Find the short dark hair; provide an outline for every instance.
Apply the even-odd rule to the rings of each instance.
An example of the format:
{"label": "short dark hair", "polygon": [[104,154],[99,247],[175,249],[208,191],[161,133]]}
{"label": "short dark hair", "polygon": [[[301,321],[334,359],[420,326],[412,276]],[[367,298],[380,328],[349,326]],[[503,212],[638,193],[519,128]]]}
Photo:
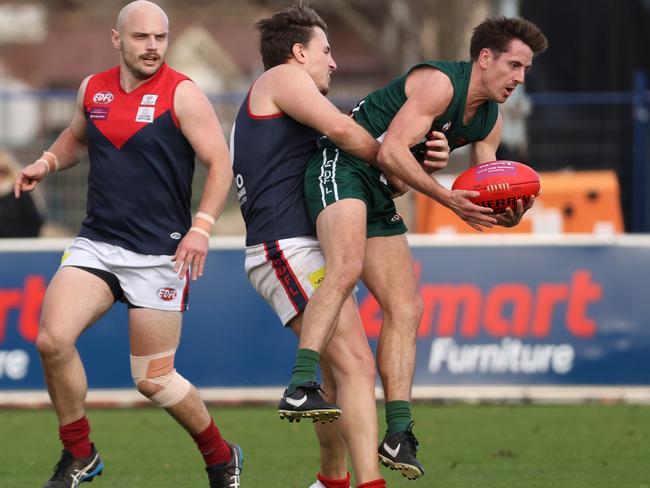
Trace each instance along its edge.
{"label": "short dark hair", "polygon": [[307,44],[313,36],[313,27],[319,27],[327,34],[327,26],[323,19],[312,9],[307,6],[305,2],[299,2],[295,5],[284,9],[276,13],[272,17],[260,20],[255,24],[260,33],[260,50],[265,70],[284,63],[292,56],[292,49],[295,43]]}
{"label": "short dark hair", "polygon": [[477,60],[482,49],[487,48],[499,54],[506,52],[509,44],[513,39],[518,39],[530,47],[534,54],[540,53],[547,49],[548,45],[548,41],[540,29],[533,23],[520,17],[510,18],[502,16],[488,18],[474,28],[472,37],[470,43],[470,54],[473,61]]}

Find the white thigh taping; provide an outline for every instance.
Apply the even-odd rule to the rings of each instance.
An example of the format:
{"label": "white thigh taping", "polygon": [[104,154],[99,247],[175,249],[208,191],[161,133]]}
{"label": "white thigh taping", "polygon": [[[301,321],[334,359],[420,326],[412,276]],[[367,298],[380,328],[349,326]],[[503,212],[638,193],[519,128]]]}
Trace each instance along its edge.
{"label": "white thigh taping", "polygon": [[171,356],[173,365],[173,358],[176,349],[172,349],[158,354],[147,356],[135,356],[131,355],[131,371],[134,382],[137,386],[143,381],[162,386],[162,389],[149,397],[152,402],[157,405],[164,408],[170,407],[180,402],[187,395],[192,385],[174,369],[170,372],[163,375],[150,377],[147,375],[150,363],[153,360]]}

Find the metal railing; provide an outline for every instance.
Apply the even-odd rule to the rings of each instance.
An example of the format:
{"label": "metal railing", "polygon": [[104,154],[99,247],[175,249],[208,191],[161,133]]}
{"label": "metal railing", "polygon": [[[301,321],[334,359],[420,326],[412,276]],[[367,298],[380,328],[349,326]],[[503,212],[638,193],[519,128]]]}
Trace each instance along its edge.
{"label": "metal railing", "polygon": [[[650,232],[650,183],[648,138],[650,134],[649,119],[650,93],[647,89],[647,79],[645,73],[636,73],[634,90],[624,92],[528,93],[533,105],[533,111],[527,120],[528,144],[527,160],[533,162],[536,169],[546,171],[568,168],[577,170],[612,169],[617,172],[621,186],[622,204],[628,232]],[[23,164],[34,160],[54,139],[71,118],[77,93],[72,90],[24,91],[0,90],[0,145],[12,150]],[[85,214],[85,199],[88,162],[84,160],[74,168],[45,181],[41,190],[48,206],[48,221],[61,229],[62,233],[75,234]],[[227,137],[245,93],[241,92],[230,92],[209,95]],[[194,198],[198,199],[204,175],[203,167],[197,163]],[[333,99],[341,109],[349,109],[356,100],[348,99]],[[235,199],[231,198],[227,212],[238,212]]]}

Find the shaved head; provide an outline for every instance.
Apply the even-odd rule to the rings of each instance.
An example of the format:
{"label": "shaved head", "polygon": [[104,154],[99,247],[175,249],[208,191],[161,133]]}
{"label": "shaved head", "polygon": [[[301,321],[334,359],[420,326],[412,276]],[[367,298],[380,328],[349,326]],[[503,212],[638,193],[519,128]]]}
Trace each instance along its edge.
{"label": "shaved head", "polygon": [[169,23],[167,15],[159,6],[152,2],[144,0],[137,0],[126,5],[119,13],[116,26],[111,33],[111,39],[114,47],[121,52],[121,74],[123,85],[133,86],[155,75],[163,64],[165,55],[168,45]]}
{"label": "shaved head", "polygon": [[134,17],[145,16],[158,15],[162,18],[167,31],[169,27],[169,20],[164,10],[154,3],[146,0],[136,0],[126,5],[119,13],[117,19],[116,30],[121,33],[124,32],[124,28]]}

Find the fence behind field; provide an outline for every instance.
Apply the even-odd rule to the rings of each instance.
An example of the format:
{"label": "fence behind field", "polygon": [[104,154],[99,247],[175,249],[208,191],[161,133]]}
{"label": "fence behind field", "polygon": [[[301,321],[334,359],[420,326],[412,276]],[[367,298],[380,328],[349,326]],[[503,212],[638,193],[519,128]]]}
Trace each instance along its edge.
{"label": "fence behind field", "polygon": [[[528,151],[524,158],[539,171],[612,169],[617,173],[621,186],[621,200],[627,230],[631,232],[650,232],[650,196],[646,190],[650,185],[650,157],[647,140],[650,136],[648,117],[650,94],[647,90],[645,73],[638,73],[634,89],[627,92],[537,93],[529,95],[534,107],[527,120]],[[54,139],[71,118],[76,93],[68,90],[36,91],[15,91],[1,90],[0,95],[0,146],[7,146],[15,152],[23,163],[34,160]],[[85,213],[85,193],[88,165],[85,159],[78,166],[45,181],[42,190],[47,203],[49,226],[64,235],[73,235],[77,231]],[[211,94],[210,99],[228,136],[239,106],[246,94],[239,92]],[[357,100],[352,98],[333,98],[334,103],[344,110],[350,110]],[[204,173],[201,165],[197,165],[194,196],[197,200]],[[236,201],[231,198],[229,211],[236,215]],[[244,228],[235,224],[233,232],[238,233]]]}

